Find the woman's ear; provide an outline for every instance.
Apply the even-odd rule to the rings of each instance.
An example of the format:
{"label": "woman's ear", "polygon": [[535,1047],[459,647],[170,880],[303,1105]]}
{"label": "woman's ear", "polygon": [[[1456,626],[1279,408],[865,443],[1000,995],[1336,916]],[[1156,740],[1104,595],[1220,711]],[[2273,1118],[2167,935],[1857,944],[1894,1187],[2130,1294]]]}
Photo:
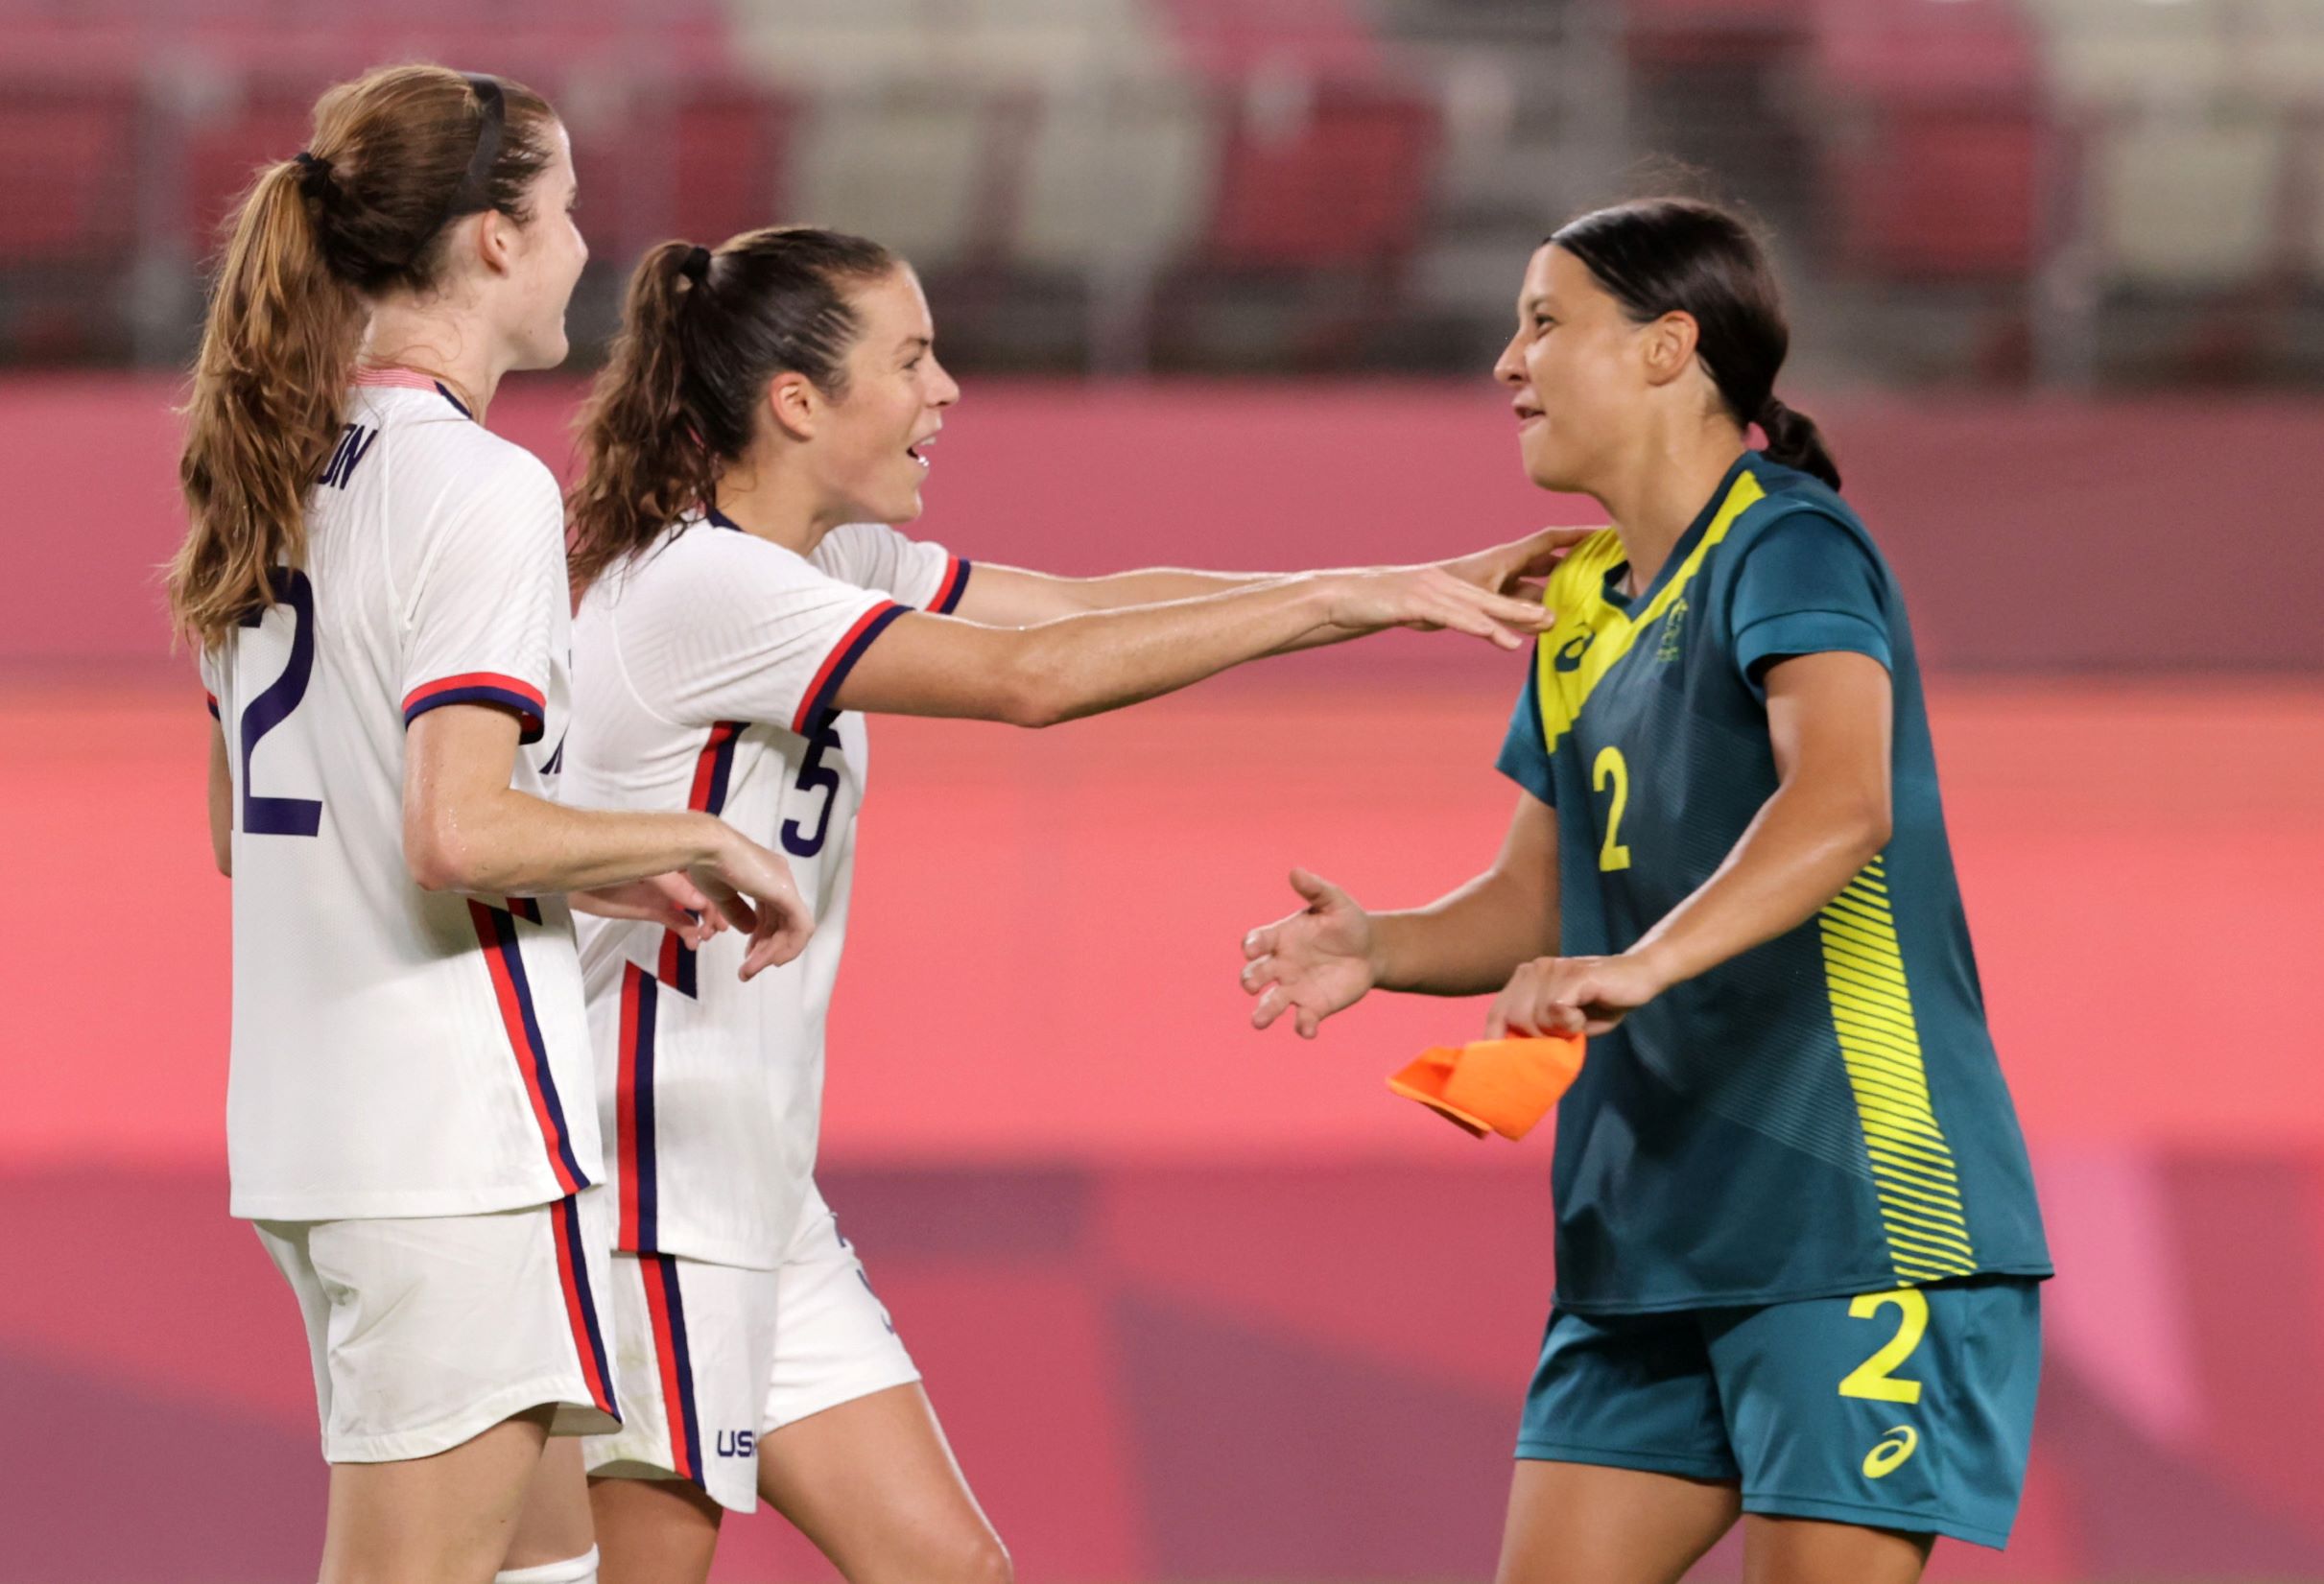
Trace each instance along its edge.
{"label": "woman's ear", "polygon": [[777,375],[771,383],[767,398],[767,408],[777,432],[796,440],[808,440],[814,437],[827,403],[822,394],[805,375],[791,370]]}
{"label": "woman's ear", "polygon": [[1658,387],[1678,379],[1695,366],[1699,336],[1699,324],[1690,313],[1672,310],[1641,328],[1641,349],[1648,382]]}

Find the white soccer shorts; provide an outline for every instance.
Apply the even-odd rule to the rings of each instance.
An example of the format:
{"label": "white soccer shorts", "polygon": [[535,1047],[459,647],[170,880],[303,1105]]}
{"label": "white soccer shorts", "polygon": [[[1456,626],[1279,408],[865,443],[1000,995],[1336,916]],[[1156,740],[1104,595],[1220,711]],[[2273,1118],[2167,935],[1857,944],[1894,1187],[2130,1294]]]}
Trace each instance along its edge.
{"label": "white soccer shorts", "polygon": [[620,1432],[590,1436],[583,1451],[592,1478],[689,1478],[728,1510],[750,1512],[757,1505],[757,1442],[765,1435],[819,1411],[921,1378],[851,1247],[837,1232],[835,1216],[812,1191],[784,1263],[777,1270],[749,1269],[664,1255],[614,1255],[615,1378],[625,1418]]}
{"label": "white soccer shorts", "polygon": [[355,1463],[416,1458],[447,1451],[527,1408],[556,1405],[551,1434],[589,1434],[619,1427],[610,1359],[611,1208],[595,1188],[576,1196],[507,1212],[429,1218],[253,1222],[257,1235],[299,1301],[309,1341],[326,1461]]}

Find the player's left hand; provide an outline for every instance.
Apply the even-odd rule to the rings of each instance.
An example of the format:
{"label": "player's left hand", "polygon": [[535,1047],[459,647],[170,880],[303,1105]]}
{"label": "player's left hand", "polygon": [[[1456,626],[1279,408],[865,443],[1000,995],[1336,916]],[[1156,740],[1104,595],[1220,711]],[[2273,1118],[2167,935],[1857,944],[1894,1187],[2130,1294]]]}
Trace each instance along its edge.
{"label": "player's left hand", "polygon": [[655,923],[678,934],[685,945],[694,950],[727,926],[708,897],[684,875],[673,873],[593,890],[568,893],[573,910],[604,917]]}
{"label": "player's left hand", "polygon": [[1668,983],[1647,958],[1627,954],[1608,957],[1541,957],[1521,965],[1496,1000],[1487,1022],[1486,1038],[1542,1035],[1600,1034],[1614,1028],[1627,1012],[1652,1000]]}
{"label": "player's left hand", "polygon": [[1447,572],[1486,592],[1515,597],[1539,598],[1538,580],[1546,579],[1572,547],[1599,530],[1594,527],[1561,528],[1545,528],[1526,537],[1440,563]]}

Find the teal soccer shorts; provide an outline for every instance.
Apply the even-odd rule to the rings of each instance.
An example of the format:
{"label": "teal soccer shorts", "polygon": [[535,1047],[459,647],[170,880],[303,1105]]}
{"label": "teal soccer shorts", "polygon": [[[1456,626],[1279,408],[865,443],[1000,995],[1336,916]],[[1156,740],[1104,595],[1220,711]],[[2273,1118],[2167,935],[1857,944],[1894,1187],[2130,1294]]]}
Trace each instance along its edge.
{"label": "teal soccer shorts", "polygon": [[1518,1458],[1601,1464],[1740,1484],[1743,1511],[1943,1535],[1999,1549],[2007,1543],[2028,1465],[2040,1361],[2039,1283],[2002,1277],[1758,1306],[1619,1315],[1553,1311],[1525,1409]]}

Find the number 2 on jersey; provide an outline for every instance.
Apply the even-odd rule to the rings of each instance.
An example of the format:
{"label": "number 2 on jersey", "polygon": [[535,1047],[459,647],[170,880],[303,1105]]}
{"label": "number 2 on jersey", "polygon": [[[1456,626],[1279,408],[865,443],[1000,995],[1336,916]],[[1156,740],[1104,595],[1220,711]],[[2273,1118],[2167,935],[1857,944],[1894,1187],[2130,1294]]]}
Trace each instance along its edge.
{"label": "number 2 on jersey", "polygon": [[[311,677],[315,654],[313,589],[306,574],[295,568],[275,567],[269,573],[272,590],[279,606],[289,609],[293,619],[291,653],[285,671],[248,704],[239,717],[242,830],[248,835],[317,836],[323,806],[318,799],[260,795],[250,788],[251,758],[260,739],[290,717],[302,700]],[[259,627],[266,612],[253,611],[241,618],[242,627]]]}
{"label": "number 2 on jersey", "polygon": [[1609,745],[1600,750],[1593,767],[1593,791],[1605,792],[1611,783],[1612,796],[1600,855],[1601,872],[1624,870],[1630,866],[1630,850],[1619,841],[1619,829],[1626,808],[1629,787],[1629,776],[1625,758],[1619,747]]}

